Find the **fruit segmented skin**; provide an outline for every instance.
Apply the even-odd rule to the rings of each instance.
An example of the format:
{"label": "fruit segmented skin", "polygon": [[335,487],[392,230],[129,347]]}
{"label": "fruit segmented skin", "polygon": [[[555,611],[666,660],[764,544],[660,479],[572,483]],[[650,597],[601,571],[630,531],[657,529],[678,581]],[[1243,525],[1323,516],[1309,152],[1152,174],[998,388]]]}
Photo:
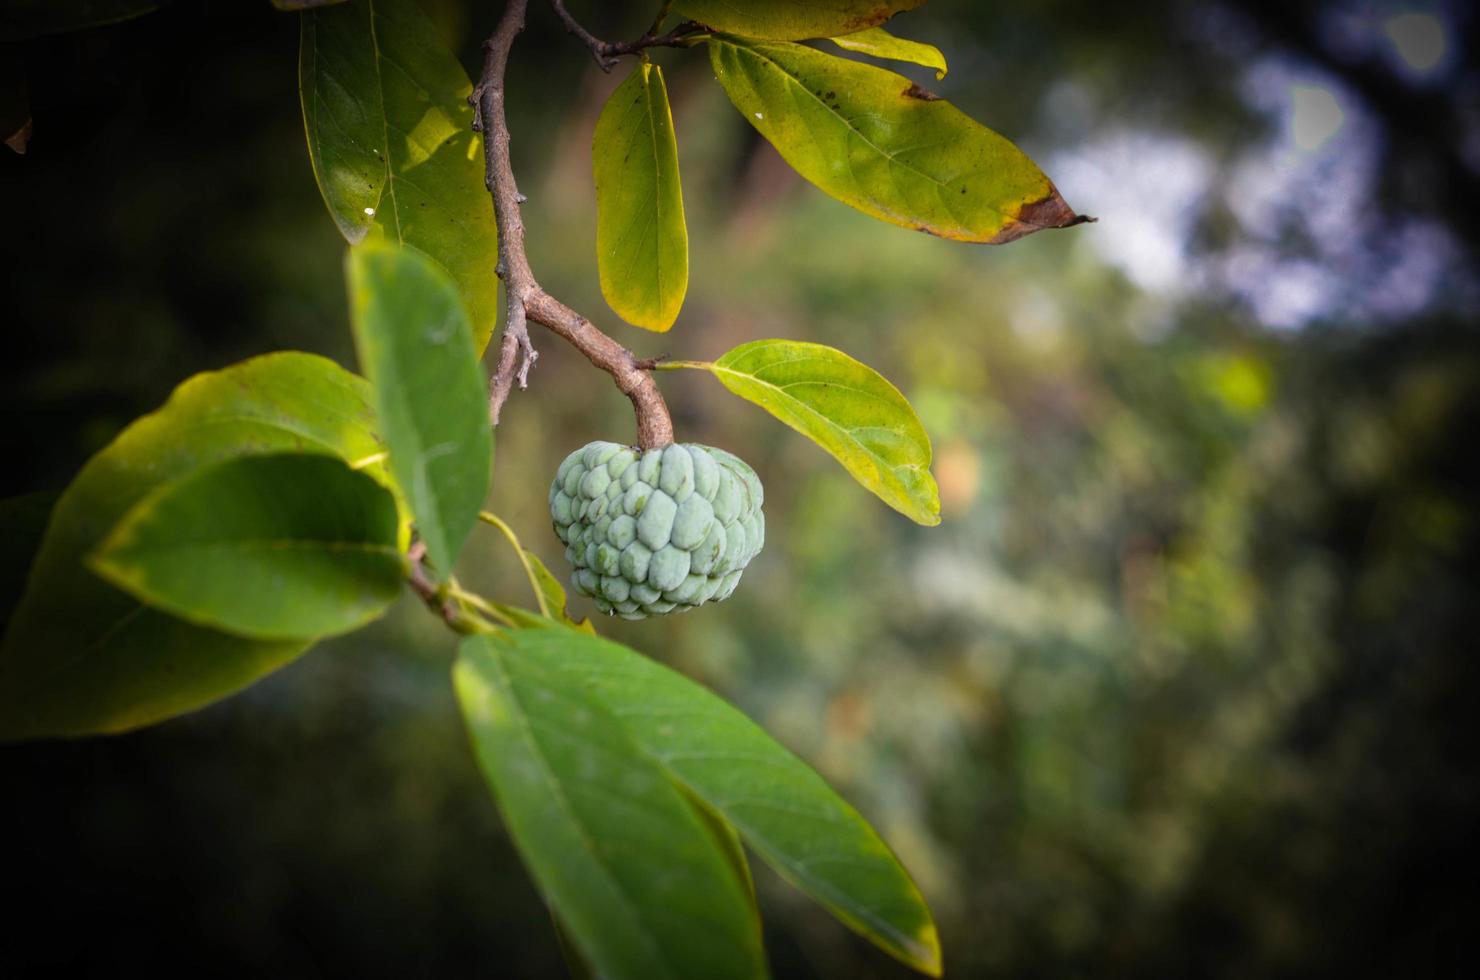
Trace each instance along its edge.
{"label": "fruit segmented skin", "polygon": [[592,598],[603,612],[634,620],[687,609],[727,598],[737,586],[743,570],[764,543],[763,488],[752,468],[726,451],[695,444],[678,444],[646,451],[598,440],[570,454],[559,467],[549,495],[552,520],[574,570],[570,581],[577,591]]}

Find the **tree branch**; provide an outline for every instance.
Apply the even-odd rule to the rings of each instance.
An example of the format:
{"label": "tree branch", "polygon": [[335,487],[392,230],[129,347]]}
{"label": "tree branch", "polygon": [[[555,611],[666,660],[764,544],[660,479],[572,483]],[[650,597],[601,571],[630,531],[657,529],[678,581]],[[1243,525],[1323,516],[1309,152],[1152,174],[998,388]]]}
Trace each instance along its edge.
{"label": "tree branch", "polygon": [[528,0],[508,0],[499,24],[484,45],[486,56],[480,79],[469,99],[475,108],[474,129],[482,133],[485,159],[485,182],[492,198],[499,235],[498,273],[506,285],[506,316],[499,363],[491,384],[491,415],[495,423],[516,379],[522,388],[526,385],[528,371],[537,356],[528,337],[527,321],[541,323],[581,351],[592,364],[607,372],[632,403],[636,415],[639,445],[643,448],[660,448],[673,442],[673,428],[667,407],[651,375],[645,372],[632,352],[599,330],[591,322],[546,293],[532,274],[525,250],[525,233],[520,206],[525,199],[519,192],[512,169],[504,89],[509,54],[517,35],[523,31]]}
{"label": "tree branch", "polygon": [[659,21],[642,37],[634,41],[614,43],[601,40],[585,29],[566,9],[563,0],[550,0],[551,6],[564,24],[567,31],[582,41],[588,47],[601,70],[607,73],[618,63],[620,56],[635,54],[650,47],[679,46],[694,35],[709,30],[705,26],[693,21],[685,21],[667,33],[658,33]]}

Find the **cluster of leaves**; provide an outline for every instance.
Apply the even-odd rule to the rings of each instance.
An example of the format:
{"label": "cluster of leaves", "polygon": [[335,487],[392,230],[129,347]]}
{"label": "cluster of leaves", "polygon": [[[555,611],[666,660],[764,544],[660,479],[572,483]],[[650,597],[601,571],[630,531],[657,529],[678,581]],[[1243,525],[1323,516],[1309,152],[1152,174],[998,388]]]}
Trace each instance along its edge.
{"label": "cluster of leaves", "polygon": [[[452,674],[475,748],[511,834],[579,961],[606,977],[761,976],[767,968],[742,840],[779,872],[881,948],[928,974],[941,969],[935,926],[915,885],[875,831],[813,772],[734,709],[682,677],[570,620],[560,584],[484,504],[494,459],[480,358],[497,318],[497,229],[486,199],[466,75],[414,0],[357,0],[347,3],[277,3],[304,12],[299,81],[310,156],[330,213],[351,246],[346,267],[361,378],[310,354],[276,353],[185,381],[162,409],[134,423],[90,461],[54,506],[8,506],[4,517],[46,527],[0,649],[0,739],[121,732],[175,716],[231,694],[299,656],[320,639],[357,629],[383,614],[407,582],[464,637]],[[797,43],[823,37],[848,50],[946,69],[939,50],[888,35],[876,24],[923,0],[725,3],[679,0],[671,8],[705,26],[686,40],[704,44],[729,99],[801,174],[838,199],[884,220],[964,241],[997,242],[1077,220],[1042,173],[1011,144],[901,76]],[[940,522],[929,439],[909,403],[883,376],[843,353],[814,343],[748,342],[712,362],[676,361],[666,366],[708,369],[724,386],[818,443],[884,502],[922,525]],[[612,308],[628,322],[656,331],[673,326],[687,288],[687,244],[675,138],[661,71],[643,56],[600,116],[594,150],[601,285]],[[462,590],[451,571],[480,518],[507,536],[532,582],[538,613]],[[19,36],[84,25],[88,3],[18,9]],[[152,4],[96,5],[106,19],[145,12]]]}

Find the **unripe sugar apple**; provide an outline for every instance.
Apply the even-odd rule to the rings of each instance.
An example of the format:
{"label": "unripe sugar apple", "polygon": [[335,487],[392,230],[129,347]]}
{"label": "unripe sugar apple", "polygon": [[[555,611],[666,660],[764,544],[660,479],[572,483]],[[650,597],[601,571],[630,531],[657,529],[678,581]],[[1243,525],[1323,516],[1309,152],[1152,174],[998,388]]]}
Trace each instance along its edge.
{"label": "unripe sugar apple", "polygon": [[747,464],[724,450],[693,444],[675,444],[646,451],[598,440],[569,455],[559,467],[549,495],[552,520],[574,570],[571,580],[575,590],[592,598],[603,612],[634,620],[690,608],[729,597],[747,565],[764,543],[763,492],[759,479]]}

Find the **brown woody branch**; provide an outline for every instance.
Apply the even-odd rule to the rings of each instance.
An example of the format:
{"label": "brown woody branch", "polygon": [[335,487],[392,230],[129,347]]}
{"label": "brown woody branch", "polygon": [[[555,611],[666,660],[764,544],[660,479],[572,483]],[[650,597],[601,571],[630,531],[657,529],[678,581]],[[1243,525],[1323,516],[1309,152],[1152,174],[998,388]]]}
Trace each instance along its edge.
{"label": "brown woody branch", "polygon": [[567,32],[575,36],[586,45],[602,71],[609,72],[618,62],[621,56],[635,54],[652,47],[667,47],[680,46],[694,35],[708,30],[705,26],[693,21],[685,21],[666,33],[658,33],[658,23],[640,39],[628,42],[608,42],[596,37],[583,27],[566,9],[563,0],[550,0],[551,6],[563,22]]}
{"label": "brown woody branch", "polygon": [[[610,374],[618,387],[632,402],[637,420],[639,446],[656,449],[673,442],[673,428],[668,409],[652,377],[632,352],[599,330],[591,322],[544,291],[532,273],[525,250],[525,233],[520,206],[526,198],[519,193],[510,160],[510,138],[505,109],[505,79],[510,51],[518,34],[523,31],[528,0],[509,0],[493,35],[484,43],[485,61],[480,79],[468,101],[475,106],[474,129],[483,134],[486,185],[492,198],[499,235],[498,272],[506,288],[506,317],[498,365],[491,384],[491,415],[495,425],[516,379],[523,388],[536,355],[528,336],[527,321],[539,323],[571,343],[595,365]],[[564,15],[563,7],[556,1],[556,10]]]}

